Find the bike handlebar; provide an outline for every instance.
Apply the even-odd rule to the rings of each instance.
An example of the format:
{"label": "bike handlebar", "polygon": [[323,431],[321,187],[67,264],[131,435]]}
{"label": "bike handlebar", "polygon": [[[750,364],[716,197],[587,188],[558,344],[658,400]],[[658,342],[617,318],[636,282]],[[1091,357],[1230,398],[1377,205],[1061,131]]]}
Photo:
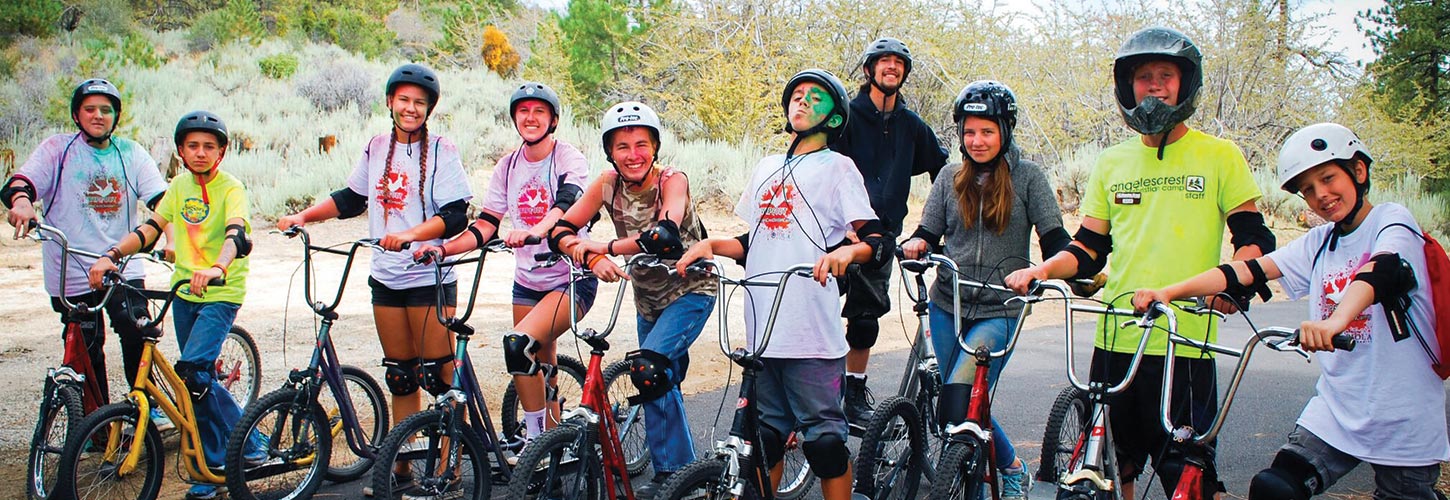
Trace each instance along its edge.
{"label": "bike handlebar", "polygon": [[[94,306],[83,303],[72,303],[64,292],[67,274],[69,256],[73,254],[95,260],[101,258],[100,254],[72,248],[65,233],[58,228],[31,220],[29,224],[31,231],[30,238],[38,242],[55,241],[61,248],[61,265],[59,271],[58,280],[62,288],[62,293],[58,294],[59,300],[67,310],[82,314],[95,314],[104,308],[111,298],[115,290],[115,286],[105,286],[106,290],[101,300]],[[157,256],[155,251],[150,253],[139,253],[127,256],[117,263],[118,271],[123,271],[132,259],[149,260],[170,268],[169,263]]]}

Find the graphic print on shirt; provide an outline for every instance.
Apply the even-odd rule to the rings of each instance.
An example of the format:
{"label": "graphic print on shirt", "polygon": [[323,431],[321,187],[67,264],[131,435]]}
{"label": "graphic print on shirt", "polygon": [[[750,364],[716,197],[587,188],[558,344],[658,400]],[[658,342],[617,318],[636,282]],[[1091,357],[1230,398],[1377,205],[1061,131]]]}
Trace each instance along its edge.
{"label": "graphic print on shirt", "polygon": [[84,180],[86,188],[82,194],[83,205],[89,212],[105,220],[110,220],[120,215],[124,205],[123,198],[125,187],[121,180],[105,172],[97,172]]}
{"label": "graphic print on shirt", "polygon": [[386,213],[396,212],[401,214],[407,205],[408,188],[409,184],[407,173],[394,171],[381,176],[374,189],[378,194],[379,203]]}
{"label": "graphic print on shirt", "polygon": [[552,195],[548,185],[542,182],[539,177],[534,177],[527,182],[520,189],[516,204],[518,218],[528,227],[532,227],[544,219],[552,204]]}
{"label": "graphic print on shirt", "polygon": [[[1321,301],[1319,308],[1319,318],[1327,318],[1333,314],[1342,300],[1345,291],[1352,282],[1357,270],[1369,259],[1366,255],[1356,258],[1350,259],[1344,268],[1326,272],[1322,280]],[[1363,343],[1371,342],[1369,321],[1369,315],[1362,311],[1349,324],[1344,332],[1353,336],[1356,342]]]}
{"label": "graphic print on shirt", "polygon": [[758,206],[760,223],[766,230],[766,237],[777,238],[788,237],[793,223],[794,204],[799,195],[794,183],[787,180],[779,180],[766,189],[760,198]]}

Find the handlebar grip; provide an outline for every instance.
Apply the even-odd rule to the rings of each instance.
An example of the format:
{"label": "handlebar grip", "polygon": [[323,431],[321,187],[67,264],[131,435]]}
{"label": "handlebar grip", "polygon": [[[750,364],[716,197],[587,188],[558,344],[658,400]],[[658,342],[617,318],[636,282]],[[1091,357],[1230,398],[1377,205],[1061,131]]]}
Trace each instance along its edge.
{"label": "handlebar grip", "polygon": [[562,257],[560,254],[553,252],[545,252],[541,253],[535,254],[534,259],[537,262],[543,262]]}
{"label": "handlebar grip", "polygon": [[289,238],[295,237],[303,231],[302,226],[300,225],[296,225],[281,231],[281,234]]}
{"label": "handlebar grip", "polygon": [[530,236],[525,238],[524,243],[528,245],[532,245],[537,244],[544,242],[543,238],[536,236]]}
{"label": "handlebar grip", "polygon": [[1104,273],[1099,273],[1090,278],[1070,280],[1069,285],[1075,295],[1085,298],[1093,296],[1105,285],[1106,277]]}
{"label": "handlebar grip", "polygon": [[1349,351],[1353,351],[1356,346],[1356,342],[1352,335],[1344,333],[1340,333],[1335,335],[1331,338],[1331,342],[1335,349]]}
{"label": "handlebar grip", "polygon": [[208,286],[226,286],[226,278],[218,278],[214,278],[208,281]]}

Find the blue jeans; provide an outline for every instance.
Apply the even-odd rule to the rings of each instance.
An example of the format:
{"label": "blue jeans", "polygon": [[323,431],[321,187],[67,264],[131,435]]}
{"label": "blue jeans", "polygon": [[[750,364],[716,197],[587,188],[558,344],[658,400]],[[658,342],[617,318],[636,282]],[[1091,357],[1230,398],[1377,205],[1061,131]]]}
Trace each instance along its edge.
{"label": "blue jeans", "polygon": [[[944,383],[972,384],[975,368],[975,358],[963,350],[957,341],[953,313],[932,303],[929,310],[929,322],[932,335],[932,342]],[[1005,347],[1018,322],[1016,318],[989,318],[976,320],[964,318],[966,344],[970,346],[986,346],[994,351]],[[994,447],[997,463],[1004,468],[1008,467],[1016,460],[1015,451],[1001,424],[993,417],[992,422]],[[1008,353],[1004,357],[992,360],[989,368],[988,383],[993,386],[1012,353]]]}
{"label": "blue jeans", "polygon": [[674,385],[668,394],[644,404],[645,428],[656,474],[674,472],[695,460],[693,439],[688,424],[679,385],[684,380],[688,367],[688,350],[701,333],[715,303],[715,297],[698,293],[689,293],[675,300],[663,310],[655,321],[649,321],[639,315],[637,327],[640,349],[657,352],[672,360],[671,377]]}
{"label": "blue jeans", "polygon": [[[181,355],[177,362],[187,362],[210,367],[215,365],[223,343],[235,320],[240,304],[222,302],[204,303],[195,303],[179,298],[174,301],[172,308],[177,339],[181,349]],[[212,467],[223,466],[228,438],[232,429],[240,419],[242,410],[229,392],[215,378],[212,370],[197,373],[198,380],[211,384],[210,388],[204,396],[195,402],[193,406],[202,445],[207,464]]]}

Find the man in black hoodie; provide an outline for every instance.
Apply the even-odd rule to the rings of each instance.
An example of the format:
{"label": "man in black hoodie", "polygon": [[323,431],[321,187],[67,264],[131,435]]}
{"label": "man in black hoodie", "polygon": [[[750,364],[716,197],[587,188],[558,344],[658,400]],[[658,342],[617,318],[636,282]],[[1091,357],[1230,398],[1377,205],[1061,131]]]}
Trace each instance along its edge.
{"label": "man in black hoodie", "polygon": [[[907,209],[911,177],[925,173],[934,178],[947,161],[948,155],[929,126],[914,112],[907,108],[899,92],[912,68],[912,55],[903,42],[893,38],[882,38],[869,43],[863,52],[861,67],[865,81],[850,105],[850,119],[844,134],[830,147],[852,159],[863,176],[873,209],[892,237],[900,236]],[[845,412],[851,425],[858,428],[865,426],[871,415],[871,408],[866,392],[866,370],[871,348],[875,343],[879,330],[878,319],[890,311],[889,286],[892,265],[886,265],[877,270],[864,270],[850,274],[843,280],[846,298],[842,316],[847,319],[846,334],[850,350],[846,358]]]}

